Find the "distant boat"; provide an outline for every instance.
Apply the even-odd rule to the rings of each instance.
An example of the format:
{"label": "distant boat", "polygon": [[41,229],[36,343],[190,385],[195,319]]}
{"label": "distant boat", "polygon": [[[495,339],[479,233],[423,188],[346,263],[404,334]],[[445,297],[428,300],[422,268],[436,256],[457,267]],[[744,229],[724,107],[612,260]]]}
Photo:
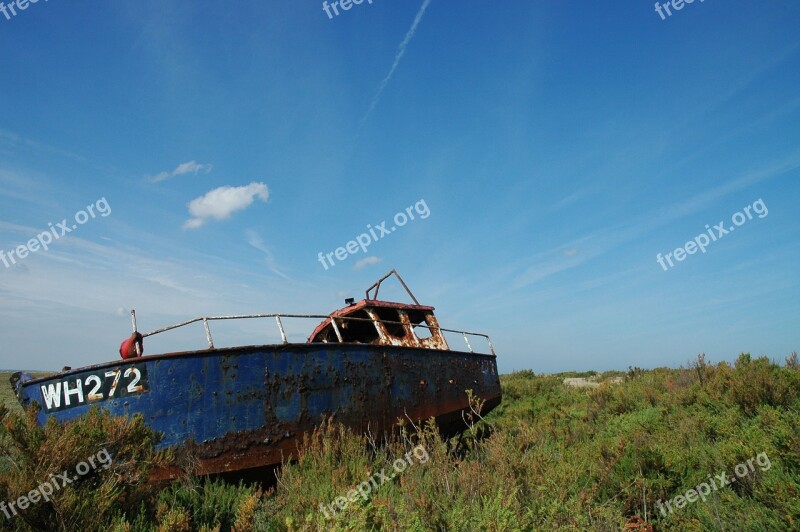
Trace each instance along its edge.
{"label": "distant boat", "polygon": [[[45,378],[33,378],[29,373],[17,373],[11,380],[23,408],[37,401],[42,407],[37,420],[43,425],[50,417],[62,422],[84,415],[95,404],[118,416],[143,415],[148,425],[165,436],[158,448],[176,447],[190,451],[197,458],[199,474],[224,473],[276,465],[296,451],[296,442],[328,416],[354,429],[379,434],[393,430],[399,417],[417,422],[433,417],[444,434],[453,436],[467,428],[462,416],[470,411],[466,389],[485,402],[483,415],[501,403],[501,392],[494,351],[488,335],[440,328],[432,307],[420,304],[394,269],[370,287],[362,301],[347,300],[347,306],[326,316],[274,314],[202,317],[140,335],[132,312],[134,335],[121,346],[121,354],[129,359],[65,371]],[[213,320],[273,318],[283,341],[278,344],[215,349],[209,324]],[[143,338],[198,322],[203,324],[208,345],[206,350],[140,356]],[[282,318],[323,319],[305,343],[288,343]],[[376,298],[382,282],[394,274],[415,304],[381,301]],[[444,333],[456,333],[465,340],[466,351],[451,350]],[[487,346],[483,353],[476,352],[469,340],[478,338]],[[160,471],[160,478],[170,478],[179,471]]]}

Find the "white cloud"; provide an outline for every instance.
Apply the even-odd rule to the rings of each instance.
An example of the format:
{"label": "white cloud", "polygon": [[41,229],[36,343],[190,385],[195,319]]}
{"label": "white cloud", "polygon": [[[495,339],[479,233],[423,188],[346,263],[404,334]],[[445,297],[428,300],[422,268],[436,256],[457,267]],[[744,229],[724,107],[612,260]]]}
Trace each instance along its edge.
{"label": "white cloud", "polygon": [[160,182],[166,180],[172,175],[168,172],[161,172],[161,173],[151,176],[147,179],[152,182]]}
{"label": "white cloud", "polygon": [[149,177],[148,180],[155,183],[163,181],[171,177],[188,174],[196,175],[200,172],[209,173],[213,167],[211,164],[200,164],[193,160],[192,161],[186,162],[179,165],[171,172],[163,171],[155,175]]}
{"label": "white cloud", "polygon": [[183,229],[195,229],[200,227],[204,224],[204,220],[198,218],[194,218],[186,221],[183,225]]}
{"label": "white cloud", "polygon": [[187,162],[180,165],[173,171],[173,175],[181,175],[189,173],[192,173],[196,175],[199,171],[204,171],[207,173],[211,171],[213,165],[199,164],[193,160],[188,162]]}
{"label": "white cloud", "polygon": [[229,218],[233,213],[249,207],[254,201],[256,197],[265,202],[269,199],[269,192],[266,184],[254,182],[248,185],[237,187],[226,186],[215,189],[202,196],[195,199],[188,204],[189,211],[192,217],[184,223],[183,229],[195,229],[201,227],[210,219],[223,220]]}
{"label": "white cloud", "polygon": [[356,262],[353,269],[355,270],[359,270],[367,266],[376,265],[384,261],[382,258],[375,256],[370,256],[360,260]]}

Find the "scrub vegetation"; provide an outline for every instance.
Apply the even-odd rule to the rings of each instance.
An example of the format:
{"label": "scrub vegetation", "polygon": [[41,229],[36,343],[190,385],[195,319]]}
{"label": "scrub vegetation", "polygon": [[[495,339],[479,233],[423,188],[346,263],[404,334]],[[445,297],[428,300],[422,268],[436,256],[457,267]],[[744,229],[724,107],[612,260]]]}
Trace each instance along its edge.
{"label": "scrub vegetation", "polygon": [[[297,455],[279,471],[277,481],[262,486],[186,476],[168,485],[155,485],[144,482],[152,466],[175,458],[153,451],[158,436],[151,434],[139,417],[129,420],[110,419],[99,411],[65,427],[35,427],[31,413],[3,411],[0,500],[10,501],[105,446],[114,458],[113,465],[57,492],[49,502],[40,501],[9,521],[0,513],[0,526],[12,530],[72,530],[71,523],[85,523],[84,530],[142,531],[393,530],[623,530],[778,530],[800,529],[800,363],[795,353],[782,364],[744,354],[733,364],[711,364],[701,355],[686,368],[538,375],[528,370],[502,376],[503,404],[482,419],[479,401],[472,400],[475,412],[464,419],[468,427],[461,437],[444,441],[430,422],[414,429],[408,422],[398,436],[383,444],[328,421],[298,445]],[[734,468],[759,455],[769,457],[770,468],[756,467],[729,485],[714,490],[706,497],[662,512],[658,504],[681,495],[721,473],[734,478]],[[361,497],[353,490],[382,470],[394,472],[391,464],[422,445],[429,459],[415,463]],[[564,378],[592,377],[593,387],[564,386]],[[335,504],[348,498],[344,510]]]}

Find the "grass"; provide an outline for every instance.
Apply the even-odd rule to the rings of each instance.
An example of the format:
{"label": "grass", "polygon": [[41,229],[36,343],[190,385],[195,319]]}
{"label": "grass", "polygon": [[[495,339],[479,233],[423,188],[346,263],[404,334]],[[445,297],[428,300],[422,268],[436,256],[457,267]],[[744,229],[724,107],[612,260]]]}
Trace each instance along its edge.
{"label": "grass", "polygon": [[[22,414],[23,410],[10,384],[9,380],[14,372],[0,371],[0,407],[5,407],[11,412]],[[0,455],[0,474],[7,470],[7,457]],[[45,376],[51,373],[46,372],[29,372],[32,376],[37,377]],[[0,433],[0,445],[6,441],[6,434],[4,431]]]}
{"label": "grass", "polygon": [[[334,424],[326,424],[300,444],[295,462],[282,468],[278,483],[263,494],[258,487],[187,478],[159,490],[136,509],[113,513],[87,525],[87,530],[234,530],[238,531],[341,530],[620,530],[633,516],[642,516],[657,530],[800,530],[800,365],[793,356],[783,365],[742,354],[735,364],[708,364],[702,355],[687,368],[596,373],[597,382],[623,376],[621,384],[605,383],[596,388],[571,389],[562,384],[565,377],[595,376],[595,372],[540,375],[527,371],[502,376],[503,403],[483,420],[475,415],[463,437],[444,442],[430,425],[381,445]],[[729,486],[716,489],[705,499],[661,512],[658,507],[723,472],[732,478],[737,464],[757,464]],[[374,486],[364,499],[352,491],[383,469],[392,472],[392,463],[422,445],[429,459],[415,462],[393,478]],[[0,474],[0,493],[6,480]]]}
{"label": "grass", "polygon": [[[0,405],[5,405],[9,410],[21,412],[22,409],[13,390],[10,385],[9,380],[13,372],[0,372]],[[51,374],[48,372],[30,372],[35,378],[42,377]]]}

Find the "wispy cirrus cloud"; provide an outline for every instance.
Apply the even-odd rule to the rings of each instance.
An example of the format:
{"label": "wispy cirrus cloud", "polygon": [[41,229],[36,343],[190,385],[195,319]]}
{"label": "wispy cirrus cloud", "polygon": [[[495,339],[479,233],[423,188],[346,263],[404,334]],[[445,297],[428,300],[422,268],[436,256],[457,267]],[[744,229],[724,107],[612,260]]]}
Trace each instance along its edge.
{"label": "wispy cirrus cloud", "polygon": [[516,276],[512,285],[515,290],[538,282],[547,277],[581,265],[595,258],[609,253],[623,244],[633,241],[655,230],[673,223],[686,217],[707,210],[718,201],[730,195],[762,182],[783,176],[800,168],[800,152],[796,151],[782,158],[770,162],[761,167],[746,172],[721,184],[674,203],[665,205],[659,209],[635,216],[622,223],[596,229],[583,236],[530,257],[527,266]]}
{"label": "wispy cirrus cloud", "polygon": [[269,197],[269,191],[266,185],[260,182],[253,182],[248,185],[239,187],[227,186],[220,187],[210,191],[204,195],[193,200],[187,206],[192,217],[183,224],[183,229],[195,229],[201,227],[210,219],[223,220],[230,218],[233,213],[246,209],[258,198],[265,203]]}
{"label": "wispy cirrus cloud", "polygon": [[26,138],[4,129],[0,129],[0,147],[5,147],[13,152],[26,151],[35,153],[56,155],[70,159],[77,162],[84,163],[90,162],[87,158],[59,148],[31,139]]}
{"label": "wispy cirrus cloud", "polygon": [[193,160],[178,165],[172,172],[163,171],[159,173],[148,177],[148,181],[155,183],[162,182],[172,177],[188,174],[196,175],[201,172],[208,174],[213,169],[213,165],[209,164],[200,164]]}
{"label": "wispy cirrus cloud", "polygon": [[274,256],[261,237],[255,230],[247,230],[246,233],[248,244],[265,254],[265,262],[270,270],[277,275],[287,280],[291,278],[283,273],[278,266]]}

